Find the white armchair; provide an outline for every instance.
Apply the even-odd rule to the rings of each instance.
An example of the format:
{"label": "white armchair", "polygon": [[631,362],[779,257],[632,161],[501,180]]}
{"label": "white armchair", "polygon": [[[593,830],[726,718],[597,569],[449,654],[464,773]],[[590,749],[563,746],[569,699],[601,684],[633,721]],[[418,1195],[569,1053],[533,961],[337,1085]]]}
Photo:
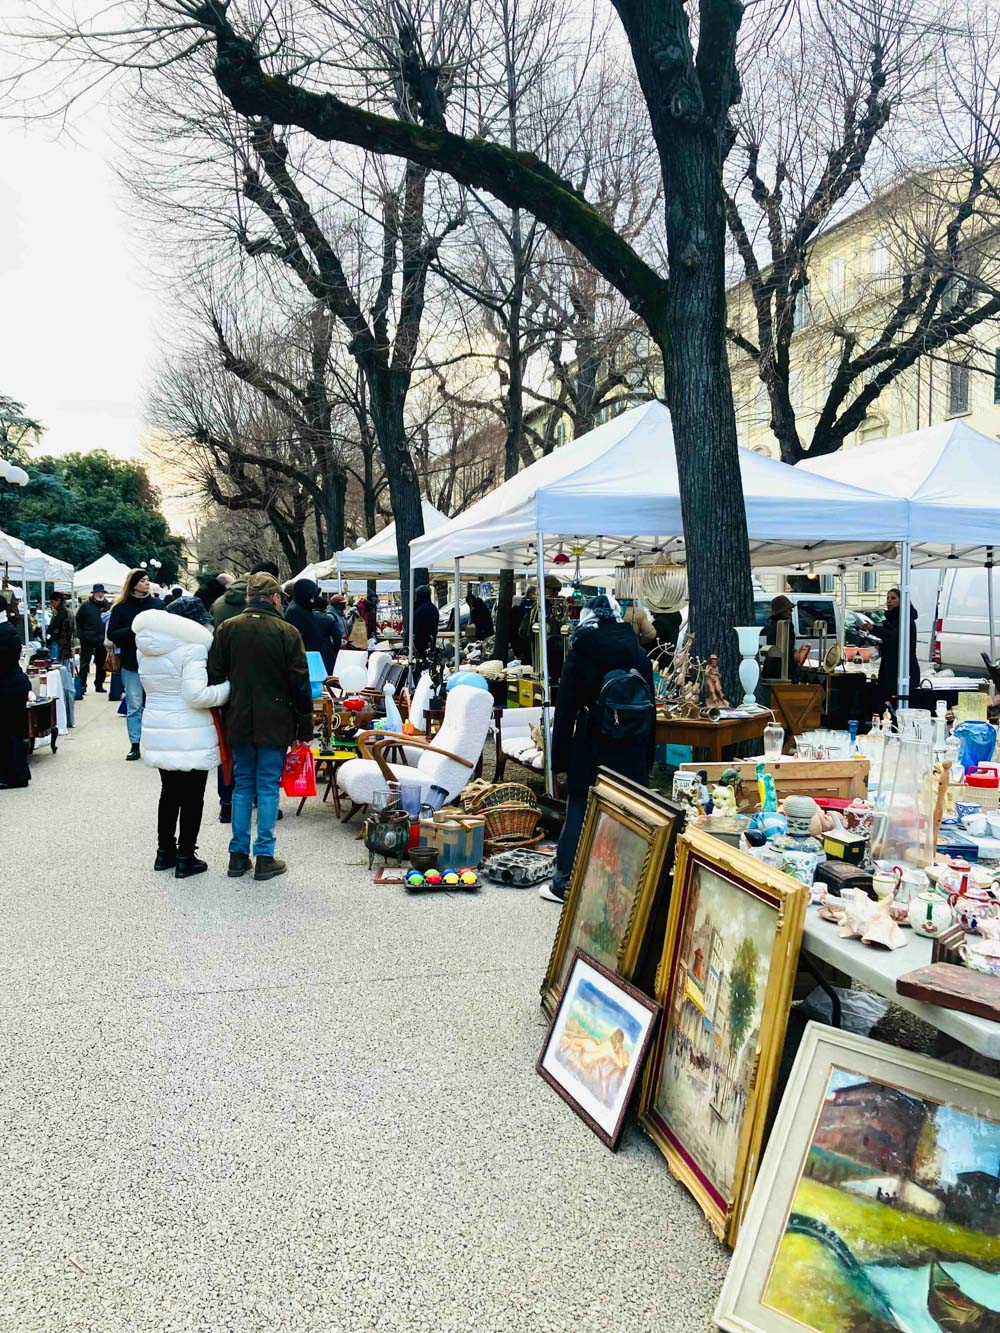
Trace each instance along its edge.
{"label": "white armchair", "polygon": [[[362,733],[358,739],[361,758],[344,763],[337,772],[338,788],[351,800],[352,806],[345,818],[345,822],[371,801],[373,793],[388,780],[419,786],[422,799],[428,798],[432,787],[441,788],[445,802],[453,800],[471,778],[488,736],[493,714],[493,700],[489,692],[470,686],[456,686],[449,694],[442,727],[432,741],[376,731]],[[418,763],[388,762],[392,752],[402,757],[405,750],[419,755]]]}
{"label": "white armchair", "polygon": [[391,653],[375,650],[368,655],[366,690],[381,691],[392,662]]}
{"label": "white armchair", "polygon": [[518,763],[536,773],[544,771],[544,754],[531,733],[532,727],[541,726],[543,714],[542,707],[505,708],[501,714],[496,736],[495,782],[503,781],[507,761]]}

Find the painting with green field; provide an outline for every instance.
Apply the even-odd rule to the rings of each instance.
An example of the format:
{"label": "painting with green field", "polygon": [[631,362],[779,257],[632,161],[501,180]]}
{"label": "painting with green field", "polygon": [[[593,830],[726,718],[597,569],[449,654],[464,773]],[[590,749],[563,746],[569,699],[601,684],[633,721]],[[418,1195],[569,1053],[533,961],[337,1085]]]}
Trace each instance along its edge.
{"label": "painting with green field", "polygon": [[649,850],[649,839],[605,810],[599,809],[590,846],[580,850],[587,857],[583,866],[579,898],[571,936],[566,947],[563,975],[559,979],[560,989],[564,986],[574,951],[579,947],[606,966],[614,968],[630,921],[635,897],[642,881],[644,864]]}
{"label": "painting with green field", "polygon": [[1000,1333],[1000,1123],[865,1072],[833,1066],[764,1289],[762,1305],[817,1333]]}

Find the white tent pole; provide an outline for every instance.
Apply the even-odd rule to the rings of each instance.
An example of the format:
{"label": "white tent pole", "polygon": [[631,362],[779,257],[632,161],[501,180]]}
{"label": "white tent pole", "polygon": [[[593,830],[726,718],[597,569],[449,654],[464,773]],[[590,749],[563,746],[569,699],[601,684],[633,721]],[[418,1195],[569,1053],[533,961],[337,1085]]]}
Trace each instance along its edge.
{"label": "white tent pole", "polygon": [[897,707],[907,707],[909,699],[909,659],[911,626],[910,619],[911,547],[910,541],[906,540],[901,543],[901,555],[899,649]]}
{"label": "white tent pole", "polygon": [[415,592],[415,570],[411,556],[409,575],[409,596],[407,626],[407,654],[409,658],[413,659],[413,627]]}
{"label": "white tent pole", "polygon": [[461,655],[461,631],[460,608],[460,559],[454,559],[454,594],[453,598],[454,618],[454,664],[456,669],[460,667]]}
{"label": "white tent pole", "polygon": [[991,662],[996,659],[995,640],[993,567],[993,556],[994,548],[988,545],[986,555],[987,585],[990,655]]}
{"label": "white tent pole", "polygon": [[40,583],[40,604],[39,613],[40,627],[42,630],[42,641],[43,647],[46,646],[48,621],[46,605],[45,585],[44,569],[43,571]]}
{"label": "white tent pole", "polygon": [[536,533],[536,570],[538,585],[538,616],[540,645],[539,652],[542,680],[542,729],[545,784],[547,794],[552,795],[554,791],[551,750],[550,699],[548,654],[547,649],[547,613],[545,592],[543,535],[539,529]]}
{"label": "white tent pole", "polygon": [[21,586],[22,596],[22,614],[24,625],[25,645],[26,647],[30,639],[30,619],[28,603],[27,581],[22,572],[22,582]]}

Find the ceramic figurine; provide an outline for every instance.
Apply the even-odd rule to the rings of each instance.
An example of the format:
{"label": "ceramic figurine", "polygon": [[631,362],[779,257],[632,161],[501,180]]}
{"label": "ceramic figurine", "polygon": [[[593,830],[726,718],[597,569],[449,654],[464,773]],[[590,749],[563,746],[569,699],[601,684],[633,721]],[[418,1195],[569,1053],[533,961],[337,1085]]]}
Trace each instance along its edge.
{"label": "ceramic figurine", "polygon": [[787,833],[772,839],[772,844],[775,848],[784,852],[794,851],[807,853],[817,856],[820,860],[824,859],[822,841],[810,833],[811,824],[819,809],[812,797],[791,795],[784,802],[784,811],[787,821]]}
{"label": "ceramic figurine", "polygon": [[778,813],[778,806],[776,792],[773,776],[767,773],[765,764],[762,760],[756,767],[755,772],[760,800],[762,814]]}
{"label": "ceramic figurine", "polygon": [[738,812],[735,792],[732,787],[721,782],[712,787],[712,797],[714,813],[729,816],[735,816]]}
{"label": "ceramic figurine", "polygon": [[718,655],[712,654],[706,660],[704,677],[705,705],[706,709],[723,709],[729,707],[728,701],[724,698]]}

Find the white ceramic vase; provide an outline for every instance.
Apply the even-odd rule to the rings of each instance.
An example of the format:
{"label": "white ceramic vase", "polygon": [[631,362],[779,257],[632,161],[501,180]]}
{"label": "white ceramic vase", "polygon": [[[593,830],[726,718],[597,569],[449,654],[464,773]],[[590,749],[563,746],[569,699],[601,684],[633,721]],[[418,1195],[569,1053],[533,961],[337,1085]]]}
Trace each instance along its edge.
{"label": "white ceramic vase", "polygon": [[755,625],[734,628],[738,641],[738,646],[742,659],[738,672],[740,683],[745,692],[741,707],[747,708],[756,706],[755,690],[760,677],[760,669],[758,658],[761,628]]}

